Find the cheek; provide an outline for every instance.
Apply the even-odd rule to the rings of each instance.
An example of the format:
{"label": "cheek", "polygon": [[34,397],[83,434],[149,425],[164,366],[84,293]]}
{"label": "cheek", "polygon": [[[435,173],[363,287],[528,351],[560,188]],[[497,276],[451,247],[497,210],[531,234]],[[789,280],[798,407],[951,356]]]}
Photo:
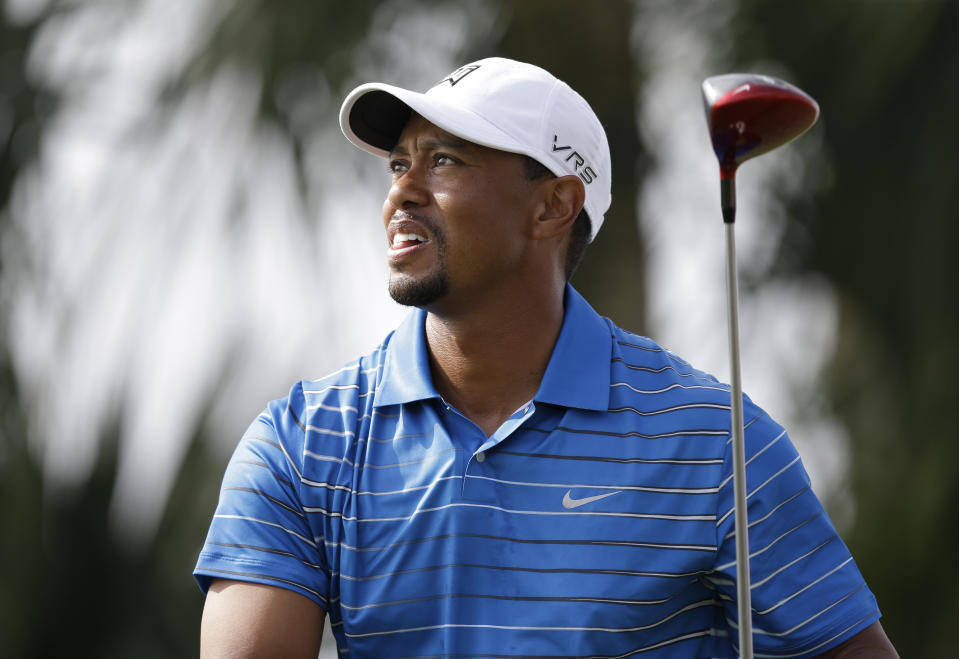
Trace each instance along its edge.
{"label": "cheek", "polygon": [[[442,185],[434,185],[432,192],[433,200],[443,219],[443,230],[449,234],[454,250],[468,251],[472,248],[485,253],[489,251],[489,244],[515,244],[524,230],[522,226],[530,200],[528,186],[523,185],[522,174],[509,172],[492,175],[482,171],[473,170],[463,177],[455,180],[444,180]],[[467,259],[478,254],[464,254]]]}

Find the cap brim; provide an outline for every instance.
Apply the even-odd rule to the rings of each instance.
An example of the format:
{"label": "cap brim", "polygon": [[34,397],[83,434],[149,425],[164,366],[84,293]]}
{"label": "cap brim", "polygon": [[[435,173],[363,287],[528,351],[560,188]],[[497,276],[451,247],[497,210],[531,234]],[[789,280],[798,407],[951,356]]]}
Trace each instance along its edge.
{"label": "cap brim", "polygon": [[340,126],[345,136],[354,144],[365,151],[381,156],[388,156],[413,112],[420,115],[438,127],[456,136],[474,143],[496,149],[536,157],[530,150],[481,116],[432,96],[381,83],[372,83],[358,86],[344,101],[339,116]]}

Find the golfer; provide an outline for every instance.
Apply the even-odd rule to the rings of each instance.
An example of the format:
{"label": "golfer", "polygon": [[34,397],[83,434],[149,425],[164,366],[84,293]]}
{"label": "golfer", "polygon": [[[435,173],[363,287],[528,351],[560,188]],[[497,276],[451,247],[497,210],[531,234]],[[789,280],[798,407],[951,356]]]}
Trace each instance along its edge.
{"label": "golfer", "polygon": [[[538,66],[492,57],[460,67],[423,94],[383,84],[365,84],[348,95],[340,115],[341,128],[352,143],[387,160],[392,179],[383,207],[391,297],[413,308],[405,321],[369,354],[316,381],[301,381],[254,419],[230,461],[195,576],[207,594],[200,642],[204,657],[317,657],[326,615],[342,658],[505,657],[735,657],[738,644],[729,388],[648,339],[622,329],[597,314],[567,282],[610,206],[610,155],[604,129],[584,98]],[[881,628],[878,604],[816,497],[796,451],[783,429],[747,398],[745,413],[754,649],[762,657],[896,657]]]}

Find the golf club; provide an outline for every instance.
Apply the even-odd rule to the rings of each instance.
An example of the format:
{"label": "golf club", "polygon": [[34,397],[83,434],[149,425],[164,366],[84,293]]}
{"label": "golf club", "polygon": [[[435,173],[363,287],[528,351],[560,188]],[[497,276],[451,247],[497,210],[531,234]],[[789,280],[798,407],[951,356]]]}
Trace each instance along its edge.
{"label": "golf club", "polygon": [[736,265],[734,225],[736,208],[735,177],[737,169],[742,162],[772,150],[796,138],[813,125],[819,114],[818,104],[801,90],[783,81],[763,75],[731,73],[707,78],[702,84],[703,101],[712,144],[720,166],[721,207],[726,233],[726,258],[729,335],[734,501],[734,522],[736,545],[737,592],[740,658],[749,659],[753,658],[749,556],[743,408],[739,342],[738,281]]}

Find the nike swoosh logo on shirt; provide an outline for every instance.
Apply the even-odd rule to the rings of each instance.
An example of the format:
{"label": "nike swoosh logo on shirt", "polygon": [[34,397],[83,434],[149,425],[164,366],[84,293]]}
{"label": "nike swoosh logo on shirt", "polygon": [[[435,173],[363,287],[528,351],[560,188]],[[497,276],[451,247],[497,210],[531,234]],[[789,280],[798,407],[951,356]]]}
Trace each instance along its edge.
{"label": "nike swoosh logo on shirt", "polygon": [[574,509],[593,502],[612,496],[621,492],[622,491],[615,491],[589,497],[575,499],[571,497],[571,490],[568,490],[563,497],[562,504],[565,509]]}

